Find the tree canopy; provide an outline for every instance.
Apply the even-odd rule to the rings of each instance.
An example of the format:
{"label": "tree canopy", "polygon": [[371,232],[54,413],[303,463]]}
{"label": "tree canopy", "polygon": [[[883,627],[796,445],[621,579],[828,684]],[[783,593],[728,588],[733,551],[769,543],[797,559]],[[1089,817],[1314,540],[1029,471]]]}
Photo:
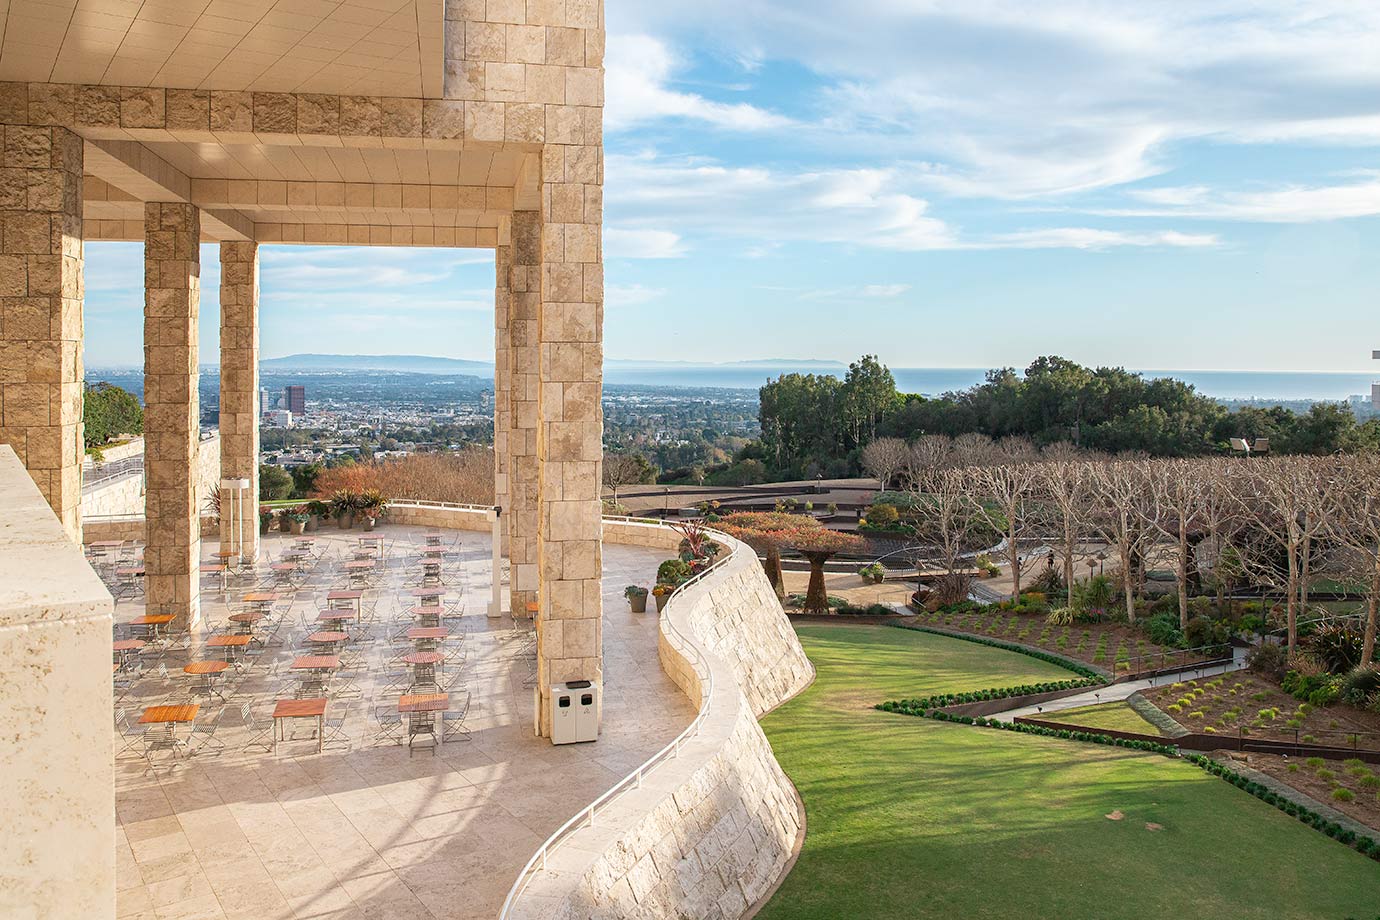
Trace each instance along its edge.
{"label": "tree canopy", "polygon": [[127,390],[107,382],[99,382],[86,387],[83,409],[84,439],[86,447],[91,448],[105,444],[118,435],[126,434],[137,435],[143,432],[143,410],[137,398]]}

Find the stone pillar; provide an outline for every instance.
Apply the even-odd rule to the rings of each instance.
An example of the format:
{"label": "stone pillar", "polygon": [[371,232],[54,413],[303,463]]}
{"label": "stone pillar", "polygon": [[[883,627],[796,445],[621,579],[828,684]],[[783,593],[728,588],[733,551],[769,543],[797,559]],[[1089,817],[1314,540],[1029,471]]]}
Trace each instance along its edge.
{"label": "stone pillar", "polygon": [[0,130],[0,268],[0,443],[10,444],[73,541],[81,542],[81,473],[84,448],[82,422],[83,394],[82,335],[84,243],[82,221],[83,139],[65,128],[9,124]]}
{"label": "stone pillar", "polygon": [[511,503],[509,483],[510,467],[509,429],[511,424],[511,367],[509,319],[510,309],[510,296],[511,246],[497,246],[495,254],[496,283],[495,292],[495,360],[494,407],[495,504],[504,510],[500,519],[501,555],[508,557],[511,526],[507,520]]}
{"label": "stone pillar", "polygon": [[151,202],[145,205],[145,452],[147,544],[145,554],[147,612],[175,614],[174,627],[186,629],[199,622],[200,506],[195,474],[199,447],[198,348],[199,294],[199,212],[192,204]]}
{"label": "stone pillar", "polygon": [[[259,483],[259,277],[258,244],[253,242],[222,242],[220,246],[221,284],[219,429],[221,436],[221,479],[247,479],[251,485],[235,521],[243,559],[251,562],[257,559],[259,548],[258,505]],[[232,542],[230,515],[222,511],[221,544],[223,551],[228,551]]]}
{"label": "stone pillar", "polygon": [[508,319],[510,395],[509,402],[511,420],[508,431],[510,512],[506,515],[509,524],[510,580],[511,585],[510,608],[514,616],[525,616],[528,603],[538,603],[539,577],[537,541],[540,476],[538,466],[538,317],[540,310],[541,234],[539,213],[520,211],[513,213]]}
{"label": "stone pillar", "polygon": [[601,257],[602,188],[602,148],[598,145],[550,145],[545,146],[542,157],[541,306],[539,319],[540,433],[538,444],[541,478],[539,527],[540,607],[544,627],[539,636],[539,685],[542,696],[542,735],[549,735],[546,700],[551,685],[575,679],[602,679],[601,474],[603,448],[602,377],[603,271]]}

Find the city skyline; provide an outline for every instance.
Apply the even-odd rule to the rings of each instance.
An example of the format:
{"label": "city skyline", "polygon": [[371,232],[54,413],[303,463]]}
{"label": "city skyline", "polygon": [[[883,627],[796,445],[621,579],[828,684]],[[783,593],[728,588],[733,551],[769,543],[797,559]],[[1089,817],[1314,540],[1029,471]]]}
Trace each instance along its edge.
{"label": "city skyline", "polygon": [[[1366,349],[1349,344],[1351,327],[1372,338],[1380,262],[1365,256],[1380,247],[1380,55],[1376,55],[1377,13],[1343,4],[1314,4],[1305,15],[1285,4],[1219,2],[1191,10],[1128,12],[1117,4],[985,5],[862,3],[847,35],[827,32],[823,4],[713,3],[609,7],[606,354],[611,358],[716,361],[764,358],[845,360],[869,352],[898,367],[1021,366],[1036,354],[1059,353],[1084,363],[1167,369],[1374,370]],[[417,353],[486,360],[492,355],[492,255],[486,251],[264,247],[263,353]],[[141,266],[138,244],[88,243],[88,362],[135,365],[140,359]],[[202,350],[214,354],[217,265],[211,249],[203,254]]]}

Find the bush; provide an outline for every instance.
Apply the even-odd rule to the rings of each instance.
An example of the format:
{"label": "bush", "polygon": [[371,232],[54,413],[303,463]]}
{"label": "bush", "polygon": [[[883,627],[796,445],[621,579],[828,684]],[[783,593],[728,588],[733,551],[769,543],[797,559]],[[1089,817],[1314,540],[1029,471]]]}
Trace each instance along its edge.
{"label": "bush", "polygon": [[1143,625],[1151,640],[1157,645],[1168,648],[1178,647],[1183,644],[1184,637],[1179,627],[1177,614],[1165,611],[1156,614],[1144,621]]}
{"label": "bush", "polygon": [[885,568],[878,562],[874,562],[859,568],[858,573],[865,581],[872,583],[881,583],[885,578]]}
{"label": "bush", "polygon": [[1046,624],[1054,626],[1070,626],[1075,622],[1076,616],[1076,612],[1073,608],[1067,607],[1061,607],[1050,612],[1045,619]]}
{"label": "bush", "polygon": [[1286,650],[1283,646],[1267,643],[1252,649],[1247,658],[1248,667],[1255,672],[1279,680],[1283,678],[1288,669],[1288,658]]}
{"label": "bush", "polygon": [[1363,633],[1348,623],[1328,623],[1316,628],[1306,641],[1309,650],[1320,659],[1323,666],[1332,673],[1345,673],[1355,668],[1360,664],[1363,645]]}
{"label": "bush", "polygon": [[683,583],[691,578],[692,570],[690,564],[680,559],[667,559],[660,564],[657,571],[657,584],[678,585]]}
{"label": "bush", "polygon": [[1380,670],[1373,667],[1361,667],[1357,666],[1347,674],[1341,686],[1341,700],[1357,707],[1365,706],[1371,695],[1380,692]]}
{"label": "bush", "polygon": [[1030,586],[1033,591],[1041,593],[1047,596],[1054,596],[1066,593],[1066,585],[1064,579],[1056,568],[1046,567],[1034,580]]}
{"label": "bush", "polygon": [[1226,646],[1230,640],[1230,628],[1224,623],[1220,623],[1205,616],[1196,616],[1190,620],[1184,632],[1183,641],[1187,648],[1203,648],[1220,649]]}
{"label": "bush", "polygon": [[1333,800],[1341,802],[1350,802],[1354,801],[1355,797],[1354,793],[1348,789],[1344,788],[1338,788],[1333,790],[1331,796]]}

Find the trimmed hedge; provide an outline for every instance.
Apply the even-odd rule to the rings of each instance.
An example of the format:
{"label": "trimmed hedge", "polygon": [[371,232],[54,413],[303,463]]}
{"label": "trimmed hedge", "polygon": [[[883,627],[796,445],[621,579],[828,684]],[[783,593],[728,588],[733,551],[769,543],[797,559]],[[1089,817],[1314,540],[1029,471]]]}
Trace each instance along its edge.
{"label": "trimmed hedge", "polygon": [[938,635],[1022,654],[1066,669],[1096,683],[1106,682],[1105,676],[1092,668],[1070,659],[1051,653],[1008,642],[961,632],[954,632],[915,624],[889,623],[892,627]]}
{"label": "trimmed hedge", "polygon": [[942,707],[1060,691],[1100,685],[1102,680],[1085,677],[1069,680],[956,693],[934,695],[926,698],[889,701],[875,705],[878,710],[914,715],[925,715],[930,710]]}
{"label": "trimmed hedge", "polygon": [[[1243,775],[1214,759],[1202,754],[1182,752],[1175,746],[1146,741],[1118,738],[1093,732],[1049,728],[1044,726],[1002,722],[996,719],[955,715],[936,709],[920,712],[903,709],[887,709],[895,712],[926,717],[940,721],[997,729],[1047,737],[1120,747],[1182,759],[1226,781],[1373,860],[1380,861],[1380,841],[1357,833]],[[889,704],[880,704],[879,709]]]}

